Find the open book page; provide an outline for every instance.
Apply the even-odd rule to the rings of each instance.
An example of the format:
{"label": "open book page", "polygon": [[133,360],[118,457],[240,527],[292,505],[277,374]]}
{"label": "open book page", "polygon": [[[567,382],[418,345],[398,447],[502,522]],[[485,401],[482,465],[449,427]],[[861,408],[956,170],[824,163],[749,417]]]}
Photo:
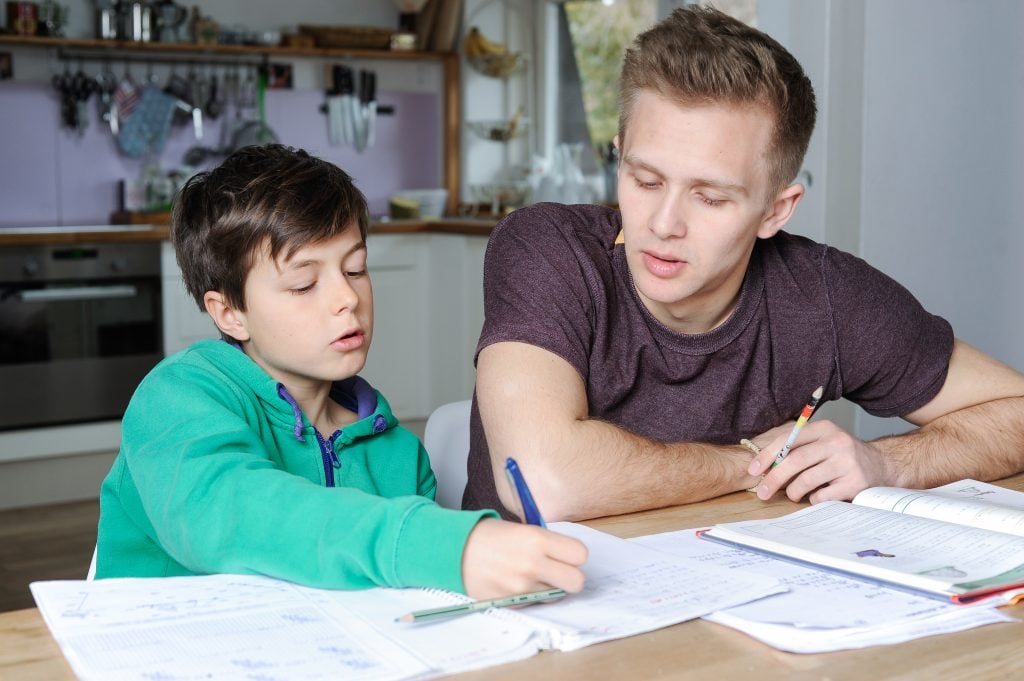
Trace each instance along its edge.
{"label": "open book page", "polygon": [[588,578],[584,591],[555,602],[516,611],[536,626],[549,632],[552,649],[572,650],[603,641],[634,635],[698,617],[711,612],[780,592],[784,587],[774,578],[740,570],[725,573],[695,560],[679,559],[582,525],[562,522],[549,524],[550,529],[579,539],[587,545],[589,554],[584,570]]}
{"label": "open book page", "polygon": [[780,518],[722,524],[707,531],[708,536],[851,573],[896,583],[936,594],[956,595],[999,584],[1011,584],[1024,581],[1024,538],[840,502],[825,502]]}
{"label": "open book page", "polygon": [[964,480],[931,490],[914,490],[890,487],[877,487],[864,490],[853,499],[854,504],[876,508],[1017,535],[1024,536],[1024,493],[1019,492],[972,480]]}
{"label": "open book page", "polygon": [[215,575],[199,577],[34,582],[30,588],[46,623],[79,680],[86,681],[118,681],[130,679],[240,679],[261,677],[287,679],[352,679],[360,681],[381,681],[430,675],[431,667],[398,644],[381,635],[357,616],[342,620],[307,598],[302,589],[290,583],[255,576]]}
{"label": "open book page", "polygon": [[750,571],[778,579],[789,591],[705,615],[705,619],[735,628],[776,648],[790,652],[813,653],[900,642],[935,634],[956,631],[992,623],[1016,620],[992,607],[999,604],[984,600],[975,606],[965,607],[855,579],[756,553],[700,540],[694,530],[683,530],[636,538],[630,541],[679,557],[714,566],[723,573],[738,570]]}

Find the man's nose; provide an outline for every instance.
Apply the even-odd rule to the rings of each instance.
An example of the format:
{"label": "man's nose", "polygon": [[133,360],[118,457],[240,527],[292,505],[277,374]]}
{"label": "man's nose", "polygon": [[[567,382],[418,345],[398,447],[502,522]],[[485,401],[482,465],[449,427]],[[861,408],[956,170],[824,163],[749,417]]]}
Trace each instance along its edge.
{"label": "man's nose", "polygon": [[651,216],[649,227],[650,231],[660,238],[664,239],[685,236],[687,229],[687,225],[684,196],[677,192],[668,192],[662,196]]}

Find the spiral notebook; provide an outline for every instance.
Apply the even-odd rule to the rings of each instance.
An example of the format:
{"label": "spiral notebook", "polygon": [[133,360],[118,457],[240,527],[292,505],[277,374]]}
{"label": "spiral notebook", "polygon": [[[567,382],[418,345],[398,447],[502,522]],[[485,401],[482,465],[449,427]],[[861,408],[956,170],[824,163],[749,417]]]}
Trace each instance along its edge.
{"label": "spiral notebook", "polygon": [[498,609],[442,620],[407,625],[394,620],[407,612],[467,601],[466,596],[438,590],[377,588],[360,591],[319,590],[258,576],[220,575],[172,578],[34,582],[30,588],[42,614],[75,674],[83,681],[176,678],[249,679],[260,675],[277,679],[343,678],[358,680],[429,678],[527,658],[544,649],[569,651],[600,642],[642,633],[783,591],[778,580],[740,571],[721,572],[695,561],[677,558],[580,525],[554,522],[550,529],[577,537],[588,545],[587,588],[558,601],[516,609]]}

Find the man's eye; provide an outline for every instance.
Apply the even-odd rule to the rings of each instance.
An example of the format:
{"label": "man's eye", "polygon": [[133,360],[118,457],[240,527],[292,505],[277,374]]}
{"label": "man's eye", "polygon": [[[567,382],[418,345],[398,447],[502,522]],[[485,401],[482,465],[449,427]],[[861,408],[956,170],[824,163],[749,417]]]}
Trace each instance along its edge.
{"label": "man's eye", "polygon": [[655,189],[658,185],[657,181],[646,182],[638,178],[633,178],[637,186],[642,189]]}
{"label": "man's eye", "polygon": [[700,196],[700,200],[706,205],[710,207],[718,207],[725,203],[725,199],[714,199],[704,196]]}

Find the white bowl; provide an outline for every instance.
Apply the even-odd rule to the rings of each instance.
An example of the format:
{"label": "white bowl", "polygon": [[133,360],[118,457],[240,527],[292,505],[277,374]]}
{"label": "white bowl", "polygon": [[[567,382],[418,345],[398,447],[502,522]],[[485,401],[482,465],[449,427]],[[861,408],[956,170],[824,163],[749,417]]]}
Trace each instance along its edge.
{"label": "white bowl", "polygon": [[437,220],[444,216],[448,194],[447,189],[410,189],[397,192],[392,196],[415,201],[419,206],[419,219],[428,220]]}

